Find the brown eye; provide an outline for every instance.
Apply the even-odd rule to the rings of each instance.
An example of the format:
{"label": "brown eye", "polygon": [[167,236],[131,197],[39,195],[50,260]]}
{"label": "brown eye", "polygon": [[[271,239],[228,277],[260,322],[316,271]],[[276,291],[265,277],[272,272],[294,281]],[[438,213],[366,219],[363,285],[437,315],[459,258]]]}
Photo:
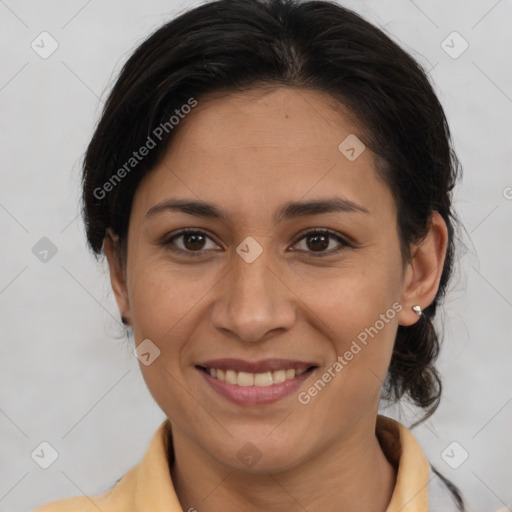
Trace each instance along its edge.
{"label": "brown eye", "polygon": [[205,237],[201,234],[197,233],[188,234],[182,235],[185,247],[189,250],[198,250],[202,249],[205,243]]}
{"label": "brown eye", "polygon": [[[300,251],[305,252],[308,256],[317,257],[322,257],[331,255],[339,252],[348,247],[352,247],[352,245],[336,233],[328,230],[322,230],[314,230],[307,233],[297,242],[296,247],[303,241],[305,242],[305,247],[299,249]],[[327,249],[333,245],[335,246],[328,251]],[[331,244],[333,240],[335,243]],[[336,243],[338,246],[336,249]]]}
{"label": "brown eye", "polygon": [[306,237],[308,249],[309,248],[314,251],[320,251],[324,250],[328,247],[329,243],[329,236],[324,234],[316,234],[312,235],[309,235]]}
{"label": "brown eye", "polygon": [[[162,241],[162,245],[163,245],[170,250],[177,252],[185,253],[192,256],[198,256],[203,255],[209,250],[218,248],[217,244],[214,243],[210,236],[208,236],[205,232],[196,230],[184,230],[167,238]],[[210,242],[213,246],[208,247],[208,242]]]}

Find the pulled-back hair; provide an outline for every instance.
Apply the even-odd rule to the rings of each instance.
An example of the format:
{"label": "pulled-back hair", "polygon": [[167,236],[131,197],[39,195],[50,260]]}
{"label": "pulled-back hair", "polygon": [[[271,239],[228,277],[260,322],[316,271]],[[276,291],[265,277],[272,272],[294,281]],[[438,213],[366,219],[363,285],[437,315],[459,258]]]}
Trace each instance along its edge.
{"label": "pulled-back hair", "polygon": [[[387,184],[396,203],[398,232],[403,263],[409,261],[411,245],[421,241],[428,232],[432,213],[437,211],[445,221],[449,237],[445,260],[436,297],[415,324],[399,326],[382,397],[392,401],[407,398],[425,411],[421,422],[434,412],[440,401],[442,385],[435,363],[439,350],[439,336],[432,322],[440,301],[444,296],[454,263],[456,215],[452,208],[452,192],[461,171],[459,162],[453,150],[450,132],[443,109],[423,67],[381,30],[350,10],[328,1],[266,0],[219,0],[202,5],[180,15],[157,30],[138,47],[125,64],[107,99],[102,115],[85,155],[83,170],[83,211],[89,245],[96,254],[101,254],[103,240],[109,227],[125,242],[133,196],[142,178],[156,166],[180,125],[169,122],[185,106],[217,94],[241,92],[260,87],[284,86],[326,92],[341,111],[350,113],[360,126],[362,142],[377,155],[377,173]],[[146,144],[155,133],[159,134],[156,146],[131,169],[126,166],[134,151]]]}

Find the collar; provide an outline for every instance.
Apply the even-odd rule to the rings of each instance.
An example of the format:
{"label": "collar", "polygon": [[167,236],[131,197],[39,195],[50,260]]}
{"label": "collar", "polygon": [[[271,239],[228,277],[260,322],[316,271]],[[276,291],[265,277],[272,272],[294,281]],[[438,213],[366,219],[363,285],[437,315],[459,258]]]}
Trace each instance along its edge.
{"label": "collar", "polygon": [[[150,510],[154,512],[183,512],[173,486],[170,474],[169,459],[173,454],[169,447],[171,436],[170,422],[167,418],[160,425],[153,436],[141,462],[132,468],[106,493],[93,497],[84,496],[60,500],[38,508],[33,512],[63,512],[69,510],[80,512],[95,512],[99,509],[103,512],[117,512],[121,510],[128,512],[142,512]],[[397,469],[397,478],[394,491],[386,512],[426,512],[428,508],[428,490],[430,467],[419,444],[409,430],[397,421],[378,414],[376,424],[376,435],[387,458]]]}
{"label": "collar", "polygon": [[[376,434],[387,458],[397,469],[397,479],[394,491],[386,512],[424,512],[428,510],[428,487],[430,472],[430,467],[418,442],[409,430],[402,424],[388,417],[377,415]],[[158,428],[140,465],[137,477],[137,511],[147,510],[177,512],[183,512],[172,485],[168,462],[168,454],[172,457],[172,450],[168,451],[168,442],[171,438],[170,422],[166,420]]]}
{"label": "collar", "polygon": [[397,477],[394,490],[386,512],[426,512],[428,508],[428,491],[430,475],[430,466],[419,444],[411,432],[402,424],[390,418],[378,414],[376,426],[376,434],[384,453],[388,459],[397,469]]}

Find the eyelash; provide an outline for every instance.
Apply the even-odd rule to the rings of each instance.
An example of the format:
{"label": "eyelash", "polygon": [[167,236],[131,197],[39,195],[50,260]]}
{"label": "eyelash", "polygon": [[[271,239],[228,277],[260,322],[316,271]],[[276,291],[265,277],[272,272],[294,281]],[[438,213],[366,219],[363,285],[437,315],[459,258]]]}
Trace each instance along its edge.
{"label": "eyelash", "polygon": [[[340,245],[337,249],[324,252],[315,253],[311,251],[306,251],[307,256],[313,258],[318,258],[327,257],[340,252],[347,248],[354,248],[354,246],[345,239],[335,232],[324,228],[314,228],[301,235],[293,245],[297,245],[302,240],[309,236],[322,234],[327,235],[331,238],[335,239]],[[213,239],[204,231],[196,229],[184,229],[165,239],[160,243],[167,248],[178,238],[193,234],[197,234],[205,236],[211,240]],[[194,257],[203,256],[203,250],[194,251],[172,248],[171,250],[175,252],[185,253],[188,256]]]}

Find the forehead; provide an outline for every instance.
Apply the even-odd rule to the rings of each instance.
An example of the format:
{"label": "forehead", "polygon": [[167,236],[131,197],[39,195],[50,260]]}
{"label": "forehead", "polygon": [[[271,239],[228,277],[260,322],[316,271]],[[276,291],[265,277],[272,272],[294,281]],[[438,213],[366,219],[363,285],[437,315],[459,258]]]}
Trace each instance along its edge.
{"label": "forehead", "polygon": [[173,142],[173,146],[187,145],[187,150],[197,150],[208,149],[212,151],[223,149],[236,150],[246,146],[259,147],[292,148],[297,150],[315,147],[338,148],[340,132],[353,133],[358,131],[354,118],[345,107],[337,104],[337,111],[333,99],[329,95],[316,91],[294,88],[280,87],[268,88],[254,89],[239,93],[212,95],[199,101],[198,105],[184,121]]}
{"label": "forehead", "polygon": [[183,119],[161,163],[143,181],[137,194],[147,207],[172,195],[181,195],[215,201],[228,202],[238,209],[251,207],[258,208],[301,198],[308,199],[337,193],[355,202],[364,203],[374,209],[380,201],[385,208],[390,198],[390,193],[375,171],[375,155],[361,143],[363,150],[356,159],[349,159],[343,151],[345,140],[356,141],[361,134],[352,117],[333,107],[333,98],[322,93],[301,89],[276,88],[236,93],[200,100],[194,110]]}

